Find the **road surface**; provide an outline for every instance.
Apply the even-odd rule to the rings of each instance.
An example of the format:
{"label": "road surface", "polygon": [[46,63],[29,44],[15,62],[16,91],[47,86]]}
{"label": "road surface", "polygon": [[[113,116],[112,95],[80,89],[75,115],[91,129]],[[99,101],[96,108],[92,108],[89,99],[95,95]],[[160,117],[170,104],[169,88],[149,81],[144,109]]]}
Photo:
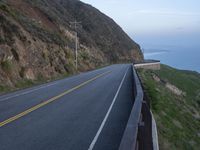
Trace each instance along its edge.
{"label": "road surface", "polygon": [[132,72],[131,65],[113,65],[104,68],[84,73],[71,77],[49,83],[23,90],[0,96],[0,150],[114,150],[118,149],[125,128],[133,105]]}

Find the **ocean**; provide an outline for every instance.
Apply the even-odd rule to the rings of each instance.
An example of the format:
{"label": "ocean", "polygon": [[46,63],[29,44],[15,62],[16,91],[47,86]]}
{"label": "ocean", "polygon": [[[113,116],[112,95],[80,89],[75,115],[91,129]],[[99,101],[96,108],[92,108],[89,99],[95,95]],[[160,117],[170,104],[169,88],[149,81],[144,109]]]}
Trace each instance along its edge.
{"label": "ocean", "polygon": [[200,47],[168,47],[170,48],[160,49],[156,48],[156,49],[153,48],[143,49],[143,51],[145,59],[153,59],[160,60],[162,64],[166,64],[175,68],[183,70],[187,70],[196,71],[200,73]]}

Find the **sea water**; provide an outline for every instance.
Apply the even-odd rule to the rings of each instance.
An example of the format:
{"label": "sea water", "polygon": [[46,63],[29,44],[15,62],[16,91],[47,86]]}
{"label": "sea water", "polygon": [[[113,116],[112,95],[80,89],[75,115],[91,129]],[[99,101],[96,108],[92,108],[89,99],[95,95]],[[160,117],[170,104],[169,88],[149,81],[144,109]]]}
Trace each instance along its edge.
{"label": "sea water", "polygon": [[159,49],[155,49],[151,48],[147,49],[144,49],[144,55],[145,59],[154,59],[159,60],[162,62],[160,63],[166,64],[170,66],[174,67],[178,69],[187,70],[196,71],[200,73],[200,47],[169,47],[171,48]]}

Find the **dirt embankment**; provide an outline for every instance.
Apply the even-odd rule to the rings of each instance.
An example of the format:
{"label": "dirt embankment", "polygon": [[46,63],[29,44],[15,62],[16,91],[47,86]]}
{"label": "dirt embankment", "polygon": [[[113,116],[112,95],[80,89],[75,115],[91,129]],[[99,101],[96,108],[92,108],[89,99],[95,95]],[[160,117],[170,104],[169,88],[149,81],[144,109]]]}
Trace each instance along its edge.
{"label": "dirt embankment", "polygon": [[77,29],[79,46],[78,49],[78,71],[83,71],[94,68],[98,66],[120,62],[131,62],[133,59],[140,62],[143,58],[139,45],[132,41],[116,23],[110,18],[91,6],[76,0],[45,0],[41,1],[23,0],[2,0],[0,3],[0,81],[1,87],[15,87],[20,82],[26,80],[32,80],[50,79],[63,74],[70,74],[75,72],[74,54],[75,44],[75,36],[74,30],[70,25],[70,21],[78,20],[81,21],[81,27]]}

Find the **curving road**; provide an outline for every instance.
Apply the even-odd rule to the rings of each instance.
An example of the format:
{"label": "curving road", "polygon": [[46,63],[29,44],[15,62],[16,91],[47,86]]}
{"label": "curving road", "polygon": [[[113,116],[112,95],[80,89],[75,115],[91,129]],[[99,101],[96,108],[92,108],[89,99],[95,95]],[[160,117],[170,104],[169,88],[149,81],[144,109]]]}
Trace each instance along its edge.
{"label": "curving road", "polygon": [[0,96],[0,150],[80,150],[114,150],[118,149],[125,128],[133,105],[132,72],[131,65],[113,65],[104,68],[84,73],[71,77],[23,90]]}

